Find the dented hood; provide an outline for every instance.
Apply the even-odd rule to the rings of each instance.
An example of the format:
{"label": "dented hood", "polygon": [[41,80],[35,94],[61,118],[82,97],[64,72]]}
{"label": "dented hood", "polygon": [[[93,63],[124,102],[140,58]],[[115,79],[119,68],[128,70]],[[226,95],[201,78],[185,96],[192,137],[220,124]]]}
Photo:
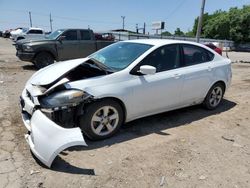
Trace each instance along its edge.
{"label": "dented hood", "polygon": [[71,60],[55,63],[42,69],[38,71],[30,78],[29,83],[31,83],[33,85],[39,85],[41,86],[50,84],[54,82],[59,79],[67,73],[78,66],[84,62],[85,62],[90,59],[88,58],[80,58],[82,59],[77,59]]}

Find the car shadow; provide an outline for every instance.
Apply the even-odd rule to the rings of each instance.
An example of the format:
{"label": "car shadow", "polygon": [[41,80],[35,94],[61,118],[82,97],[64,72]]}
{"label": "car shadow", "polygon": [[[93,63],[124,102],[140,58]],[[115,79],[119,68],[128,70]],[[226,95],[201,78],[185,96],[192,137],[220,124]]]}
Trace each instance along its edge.
{"label": "car shadow", "polygon": [[36,71],[39,70],[35,67],[36,66],[32,64],[30,65],[24,65],[22,66],[23,70],[32,70]]}
{"label": "car shadow", "polygon": [[[50,170],[57,171],[57,172],[61,172],[73,174],[86,175],[95,175],[95,173],[94,169],[87,169],[74,166],[69,163],[60,157],[60,155],[58,155],[54,160],[51,166]],[[45,165],[33,154],[31,150],[30,149],[31,154],[35,160],[37,164],[44,168],[49,169],[49,168]]]}
{"label": "car shadow", "polygon": [[[224,99],[221,104],[217,109],[213,110],[207,110],[203,108],[199,105],[189,107],[177,110],[166,112],[159,114],[139,119],[128,123],[122,126],[120,132],[119,132],[111,138],[100,141],[91,141],[85,137],[85,140],[89,147],[76,146],[65,149],[68,151],[82,151],[91,150],[104,147],[134,139],[148,135],[153,133],[158,134],[162,136],[169,136],[170,134],[165,132],[165,130],[175,127],[181,126],[185,126],[193,122],[204,118],[213,115],[219,114],[229,110],[238,105],[234,102]],[[73,166],[65,161],[59,156],[57,156],[52,165],[52,170],[57,171],[76,174],[95,175],[94,169],[83,169]],[[64,151],[60,154],[64,155]]]}
{"label": "car shadow", "polygon": [[108,139],[100,141],[92,141],[84,137],[89,147],[83,147],[77,146],[68,148],[69,151],[76,150],[90,150],[107,146],[123,142],[145,136],[153,133],[158,134],[162,136],[167,136],[171,134],[162,131],[172,128],[180,126],[185,126],[193,122],[204,118],[213,115],[219,114],[229,110],[237,105],[236,103],[228,100],[224,99],[221,104],[217,109],[213,110],[208,110],[204,109],[201,105],[198,105],[172,111],[166,112],[159,114],[138,119],[128,123],[122,126],[120,131],[115,135]]}

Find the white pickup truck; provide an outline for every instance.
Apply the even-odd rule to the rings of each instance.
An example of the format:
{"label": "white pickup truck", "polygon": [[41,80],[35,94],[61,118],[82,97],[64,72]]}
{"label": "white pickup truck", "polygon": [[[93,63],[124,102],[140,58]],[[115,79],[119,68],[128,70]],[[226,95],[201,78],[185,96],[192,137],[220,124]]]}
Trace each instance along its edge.
{"label": "white pickup truck", "polygon": [[45,33],[43,29],[39,28],[22,28],[15,32],[16,31],[11,32],[11,36],[12,40],[16,42],[17,41],[23,39],[40,39],[45,37]]}

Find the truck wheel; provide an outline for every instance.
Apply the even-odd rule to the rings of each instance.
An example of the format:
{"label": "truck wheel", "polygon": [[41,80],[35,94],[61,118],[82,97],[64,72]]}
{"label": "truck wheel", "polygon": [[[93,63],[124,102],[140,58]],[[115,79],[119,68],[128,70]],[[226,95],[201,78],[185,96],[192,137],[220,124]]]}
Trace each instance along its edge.
{"label": "truck wheel", "polygon": [[43,68],[53,63],[54,63],[54,59],[52,55],[50,53],[46,52],[39,52],[41,53],[37,54],[34,60],[34,62],[35,66],[39,69]]}

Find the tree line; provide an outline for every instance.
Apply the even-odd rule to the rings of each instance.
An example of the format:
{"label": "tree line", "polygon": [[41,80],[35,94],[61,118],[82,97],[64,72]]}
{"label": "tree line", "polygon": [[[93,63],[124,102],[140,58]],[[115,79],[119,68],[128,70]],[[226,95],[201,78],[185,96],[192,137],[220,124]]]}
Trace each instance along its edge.
{"label": "tree line", "polygon": [[[202,37],[207,38],[227,40],[232,40],[237,43],[239,43],[250,42],[250,5],[246,5],[241,8],[233,7],[235,8],[230,8],[229,11],[225,11],[219,10],[211,14],[207,13],[204,14],[203,19],[201,35]],[[193,29],[192,30],[185,33],[178,28],[175,30],[173,34],[167,31],[163,32],[162,35],[166,35],[170,36],[171,35],[180,36],[195,37],[197,29],[199,16],[194,21]]]}

